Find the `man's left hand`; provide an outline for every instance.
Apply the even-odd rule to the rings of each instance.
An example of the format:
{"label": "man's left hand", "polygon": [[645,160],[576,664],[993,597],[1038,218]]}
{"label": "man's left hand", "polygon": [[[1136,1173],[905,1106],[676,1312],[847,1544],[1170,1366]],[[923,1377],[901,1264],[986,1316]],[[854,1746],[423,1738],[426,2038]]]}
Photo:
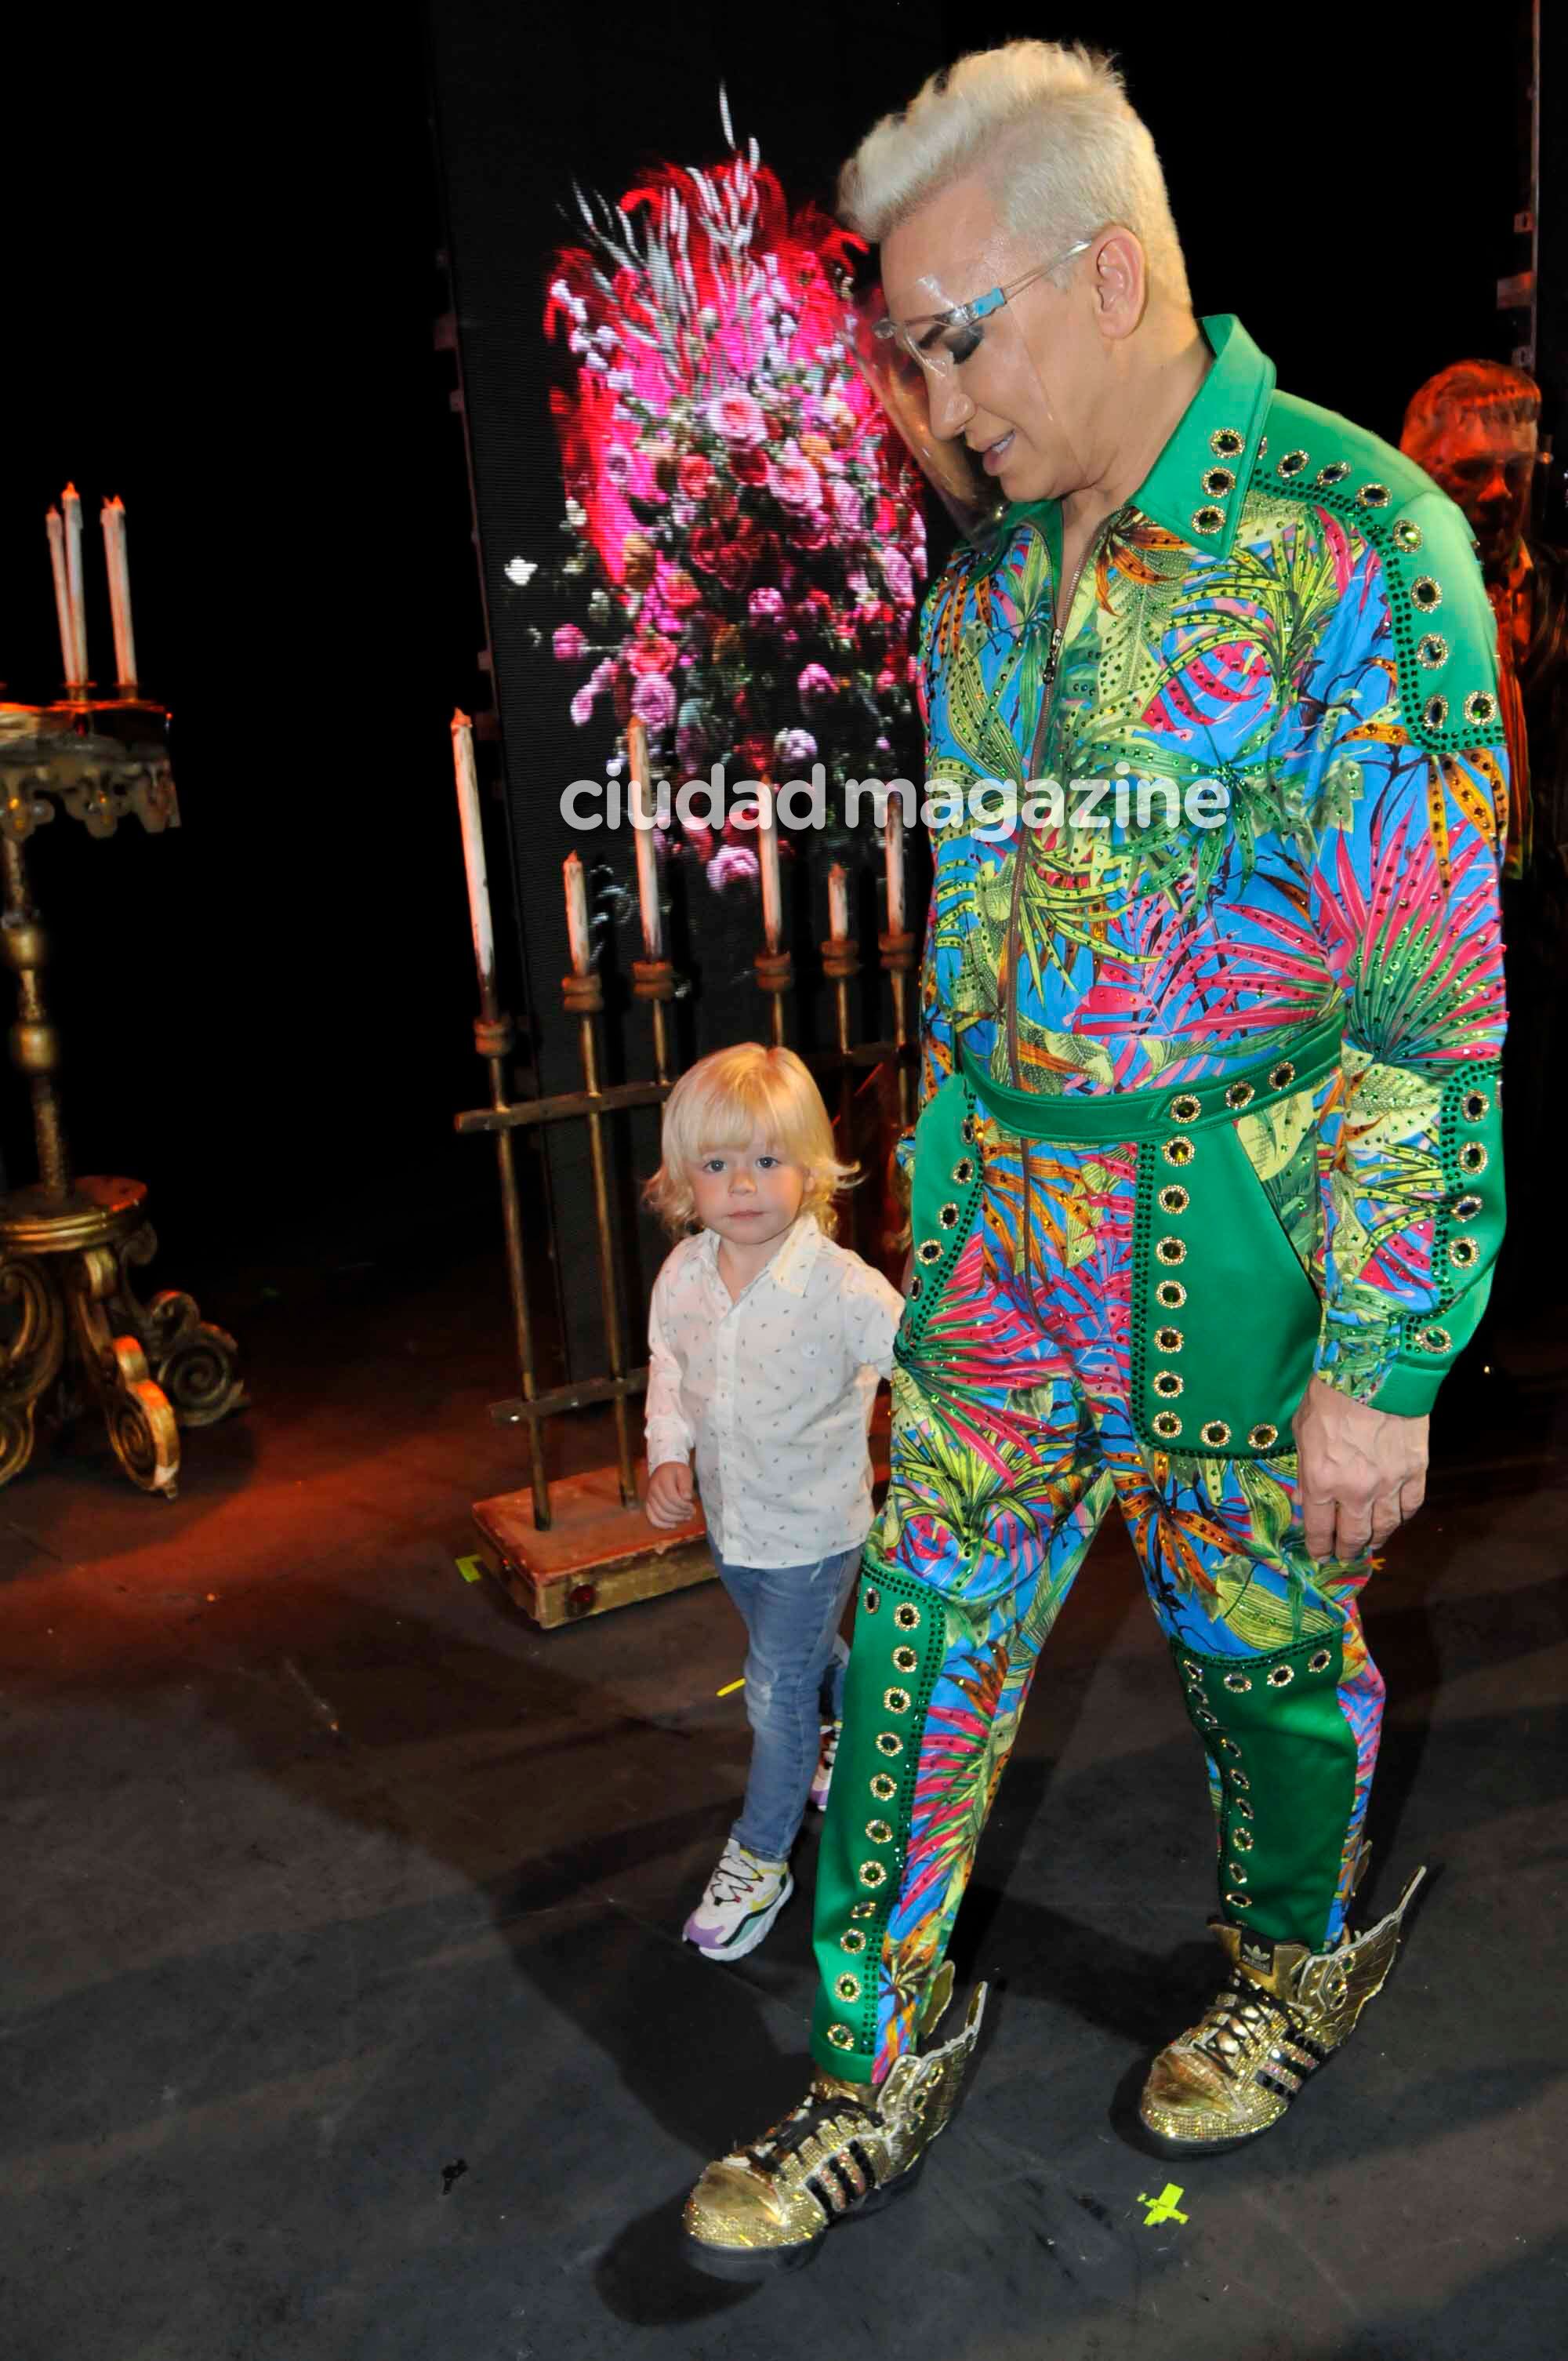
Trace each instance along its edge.
{"label": "man's left hand", "polygon": [[1300,1505],[1308,1553],[1315,1558],[1353,1559],[1383,1543],[1422,1503],[1428,1458],[1429,1418],[1400,1416],[1353,1400],[1315,1376],[1292,1422],[1298,1449]]}

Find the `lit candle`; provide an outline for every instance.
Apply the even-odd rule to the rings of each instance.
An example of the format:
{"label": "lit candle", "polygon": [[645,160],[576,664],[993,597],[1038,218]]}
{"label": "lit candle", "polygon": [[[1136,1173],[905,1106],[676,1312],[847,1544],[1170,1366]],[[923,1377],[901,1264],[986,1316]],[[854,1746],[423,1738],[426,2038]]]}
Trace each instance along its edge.
{"label": "lit candle", "polygon": [[68,484],[62,496],[67,578],[73,662],[68,673],[68,686],[84,686],[88,679],[88,668],[82,559],[82,512],[80,498],[72,485]]}
{"label": "lit candle", "polygon": [[580,857],[574,852],[563,863],[571,961],[574,973],[580,976],[589,973],[589,930],[585,873]]}
{"label": "lit candle", "polygon": [[451,724],[455,770],[476,961],[482,1000],[494,981],[493,932],[471,720],[461,709],[456,709]]}
{"label": "lit candle", "polygon": [[885,838],[887,928],[890,936],[905,932],[904,834],[902,798],[889,792],[886,807]]}
{"label": "lit candle", "polygon": [[833,864],[828,874],[829,926],[830,937],[835,943],[846,941],[849,932],[847,873],[842,864]]}
{"label": "lit candle", "polygon": [[633,718],[628,727],[628,751],[630,772],[630,813],[633,830],[639,899],[646,960],[653,961],[663,959],[662,925],[657,862],[653,836],[654,800],[648,778],[649,763],[646,725],[639,719]]}
{"label": "lit candle", "polygon": [[762,792],[758,845],[765,939],[769,953],[777,953],[782,938],[782,903],[777,835],[772,790],[764,785]]}
{"label": "lit candle", "polygon": [[69,684],[75,675],[75,657],[65,549],[64,529],[59,510],[51,506],[47,514],[47,529],[49,544],[62,659],[62,679]]}
{"label": "lit candle", "polygon": [[123,693],[135,693],[137,676],[131,609],[124,503],[117,495],[104,503],[101,512],[115,641],[117,685]]}

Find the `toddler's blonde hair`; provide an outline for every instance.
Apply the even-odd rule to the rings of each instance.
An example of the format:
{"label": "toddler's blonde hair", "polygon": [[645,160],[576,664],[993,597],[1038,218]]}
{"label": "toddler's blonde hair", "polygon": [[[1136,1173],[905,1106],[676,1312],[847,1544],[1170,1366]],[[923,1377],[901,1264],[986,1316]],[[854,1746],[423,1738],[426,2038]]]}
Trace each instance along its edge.
{"label": "toddler's blonde hair", "polygon": [[677,1235],[697,1224],[689,1169],[705,1150],[744,1148],[759,1130],[784,1159],[804,1167],[807,1178],[801,1209],[830,1235],[835,1228],[834,1196],[859,1178],[859,1166],[838,1161],[828,1112],[810,1071],[794,1051],[751,1042],[715,1052],[698,1061],[676,1084],[663,1108],[661,1167],[645,1187],[645,1201],[671,1232]]}

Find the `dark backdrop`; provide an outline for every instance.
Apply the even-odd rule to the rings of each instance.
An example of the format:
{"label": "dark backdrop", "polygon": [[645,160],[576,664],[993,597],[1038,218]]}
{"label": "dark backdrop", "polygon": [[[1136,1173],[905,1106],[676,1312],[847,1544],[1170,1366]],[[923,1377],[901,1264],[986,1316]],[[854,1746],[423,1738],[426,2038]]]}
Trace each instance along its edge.
{"label": "dark backdrop", "polygon": [[[1517,332],[1494,311],[1494,280],[1526,259],[1515,236],[1518,65],[1507,8],[1490,47],[1448,48],[1437,13],[1328,1],[1307,15],[1080,5],[984,26],[938,5],[530,11],[509,0],[442,0],[340,17],[278,13],[222,51],[192,42],[184,14],[144,12],[133,40],[47,47],[11,73],[38,101],[11,112],[10,183],[28,205],[7,274],[10,424],[0,498],[0,667],[16,697],[52,693],[58,664],[41,512],[72,475],[93,521],[107,491],[127,501],[138,643],[148,685],[173,703],[183,830],[96,843],[62,821],[37,840],[35,868],[55,933],[71,1127],[83,1168],[131,1170],[154,1186],[168,1279],[214,1283],[288,1257],[351,1261],[434,1237],[498,1235],[488,1151],[451,1137],[450,1115],[478,1091],[467,1029],[474,999],[446,735],[452,704],[480,700],[482,630],[452,356],[433,350],[431,322],[452,300],[435,259],[449,202],[512,788],[509,810],[538,1015],[551,1023],[562,964],[554,796],[526,797],[522,779],[576,775],[587,734],[570,731],[565,674],[525,651],[496,591],[499,566],[553,531],[560,497],[545,411],[550,368],[536,326],[565,175],[618,188],[644,156],[717,153],[717,82],[795,196],[828,194],[837,160],[868,119],[947,53],[1014,29],[1113,42],[1164,152],[1201,308],[1239,310],[1291,388],[1394,434],[1408,390],[1460,352],[1507,352]],[[0,1138],[13,1173],[32,1170],[21,1095],[0,1078]],[[501,910],[509,997],[522,998],[521,944]],[[106,667],[110,634],[100,609],[93,644]],[[444,170],[432,167],[433,89]]]}

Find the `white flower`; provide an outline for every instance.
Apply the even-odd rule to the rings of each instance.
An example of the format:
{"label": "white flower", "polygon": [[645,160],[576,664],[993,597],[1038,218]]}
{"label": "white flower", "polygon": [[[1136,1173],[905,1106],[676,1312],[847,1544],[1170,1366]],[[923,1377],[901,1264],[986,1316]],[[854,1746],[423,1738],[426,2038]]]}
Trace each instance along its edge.
{"label": "white flower", "polygon": [[567,500],[565,507],[566,520],[571,526],[580,528],[587,522],[587,511],[575,497]]}
{"label": "white flower", "polygon": [[525,588],[538,570],[537,564],[524,559],[520,556],[509,561],[503,570],[508,579],[520,588]]}

